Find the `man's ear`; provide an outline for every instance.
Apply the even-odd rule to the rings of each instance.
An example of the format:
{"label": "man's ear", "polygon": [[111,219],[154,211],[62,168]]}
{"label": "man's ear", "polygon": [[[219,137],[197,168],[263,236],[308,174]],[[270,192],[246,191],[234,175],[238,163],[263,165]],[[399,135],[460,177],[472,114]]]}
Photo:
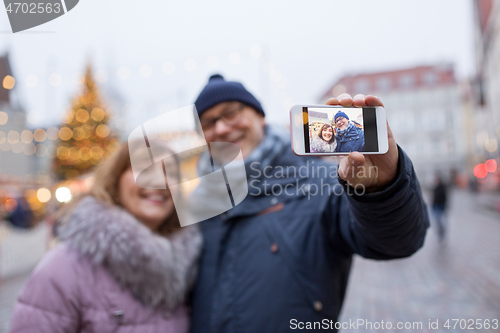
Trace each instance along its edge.
{"label": "man's ear", "polygon": [[260,121],[263,128],[266,126],[265,116],[261,114],[259,114],[261,117]]}

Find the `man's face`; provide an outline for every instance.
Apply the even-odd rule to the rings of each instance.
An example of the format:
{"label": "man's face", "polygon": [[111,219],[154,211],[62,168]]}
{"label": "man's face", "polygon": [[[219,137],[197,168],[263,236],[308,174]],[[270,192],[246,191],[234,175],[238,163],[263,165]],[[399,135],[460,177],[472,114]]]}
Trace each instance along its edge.
{"label": "man's face", "polygon": [[259,113],[251,107],[238,102],[223,102],[212,107],[203,113],[200,118],[201,124],[213,122],[216,118],[226,116],[220,119],[211,127],[207,128],[203,128],[206,142],[229,142],[237,144],[241,149],[243,157],[246,158],[260,143],[264,137],[264,132],[265,120],[263,115]]}
{"label": "man's face", "polygon": [[346,128],[348,125],[348,120],[344,117],[341,116],[336,119],[336,127],[342,130]]}

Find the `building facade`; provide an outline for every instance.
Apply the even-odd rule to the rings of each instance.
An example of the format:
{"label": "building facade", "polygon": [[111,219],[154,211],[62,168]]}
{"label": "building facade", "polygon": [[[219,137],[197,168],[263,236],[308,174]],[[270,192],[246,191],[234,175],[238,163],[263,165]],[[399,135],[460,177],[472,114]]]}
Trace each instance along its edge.
{"label": "building facade", "polygon": [[500,1],[486,0],[474,0],[475,18],[475,32],[476,78],[474,84],[474,102],[476,121],[475,125],[476,129],[475,146],[477,153],[475,157],[475,163],[483,163],[488,159],[498,159],[500,156],[499,137],[500,139]]}
{"label": "building facade", "polygon": [[388,120],[397,142],[409,155],[412,159],[422,184],[429,187],[433,184],[436,172],[448,179],[456,172],[466,172],[468,167],[466,161],[471,152],[468,143],[466,124],[466,109],[463,102],[463,91],[455,77],[453,66],[449,64],[440,64],[433,66],[421,66],[397,70],[372,73],[362,73],[354,75],[348,75],[341,78],[326,91],[320,99],[320,103],[324,103],[328,98],[347,92],[353,96],[358,93],[376,95],[381,99],[385,106]]}
{"label": "building facade", "polygon": [[26,127],[26,115],[17,99],[15,81],[11,68],[8,54],[0,57],[0,78],[1,82],[0,91],[0,174],[4,177],[19,177],[32,173],[34,168],[33,161],[25,152],[25,144],[23,144],[21,136]]}

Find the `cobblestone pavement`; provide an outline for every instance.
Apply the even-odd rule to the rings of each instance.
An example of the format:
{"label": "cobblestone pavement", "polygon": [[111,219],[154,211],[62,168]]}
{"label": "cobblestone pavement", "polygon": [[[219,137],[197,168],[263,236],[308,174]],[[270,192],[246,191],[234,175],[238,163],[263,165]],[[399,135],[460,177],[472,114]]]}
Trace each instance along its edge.
{"label": "cobblestone pavement", "polygon": [[8,330],[8,324],[10,320],[12,313],[12,309],[17,297],[18,293],[29,276],[29,274],[22,274],[22,275],[12,278],[7,279],[0,282],[0,333],[6,333]]}
{"label": "cobblestone pavement", "polygon": [[[453,193],[448,219],[448,237],[443,244],[439,244],[434,225],[429,228],[424,247],[411,258],[388,261],[376,261],[363,259],[357,256],[354,261],[344,306],[339,322],[347,322],[363,319],[372,323],[390,322],[394,326],[399,322],[422,323],[421,329],[416,326],[407,329],[377,330],[366,325],[357,329],[351,327],[340,332],[373,332],[377,331],[416,332],[500,332],[500,322],[498,329],[472,329],[472,319],[496,319],[500,321],[500,216],[496,211],[485,209],[484,201],[492,198],[460,191]],[[434,323],[438,319],[438,330],[429,330],[429,320]],[[448,318],[451,328],[444,327]],[[466,319],[460,322],[451,319]]]}
{"label": "cobblestone pavement", "polygon": [[[486,208],[482,201],[484,197],[464,192],[455,192],[453,196],[449,218],[449,232],[447,242],[439,245],[434,226],[429,229],[424,247],[411,258],[388,261],[374,261],[356,257],[354,261],[345,303],[339,322],[347,322],[361,319],[372,323],[372,328],[364,326],[357,329],[350,328],[341,330],[343,332],[500,332],[500,329],[461,329],[460,324],[468,326],[471,322],[458,322],[455,328],[452,319],[496,319],[500,320],[500,215]],[[6,332],[16,296],[28,276],[22,275],[0,282],[0,333]],[[422,322],[421,327],[395,329],[398,322],[412,326]],[[391,329],[374,329],[383,320],[386,328],[388,321],[395,326]],[[439,329],[433,330],[428,329],[430,319],[433,323],[438,320]],[[451,327],[448,329],[443,326],[449,318]]]}

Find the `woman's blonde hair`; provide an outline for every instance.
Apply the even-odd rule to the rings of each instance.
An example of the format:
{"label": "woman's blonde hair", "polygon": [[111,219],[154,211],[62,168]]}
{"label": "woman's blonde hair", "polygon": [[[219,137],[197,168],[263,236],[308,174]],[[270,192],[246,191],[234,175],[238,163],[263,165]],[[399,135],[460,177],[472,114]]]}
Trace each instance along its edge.
{"label": "woman's blonde hair", "polygon": [[[62,207],[56,215],[56,220],[64,224],[64,219],[70,216],[72,211],[83,197],[90,195],[103,202],[111,206],[117,206],[124,207],[120,204],[119,197],[119,182],[121,177],[124,172],[131,168],[131,164],[129,146],[127,142],[120,145],[106,160],[95,169],[94,174],[94,181],[89,191],[76,198],[69,204]],[[181,228],[177,213],[174,208],[172,213],[158,229],[158,233],[162,235],[167,235]],[[180,178],[179,161],[176,155],[172,154],[174,160],[177,168],[175,176],[180,183]]]}

